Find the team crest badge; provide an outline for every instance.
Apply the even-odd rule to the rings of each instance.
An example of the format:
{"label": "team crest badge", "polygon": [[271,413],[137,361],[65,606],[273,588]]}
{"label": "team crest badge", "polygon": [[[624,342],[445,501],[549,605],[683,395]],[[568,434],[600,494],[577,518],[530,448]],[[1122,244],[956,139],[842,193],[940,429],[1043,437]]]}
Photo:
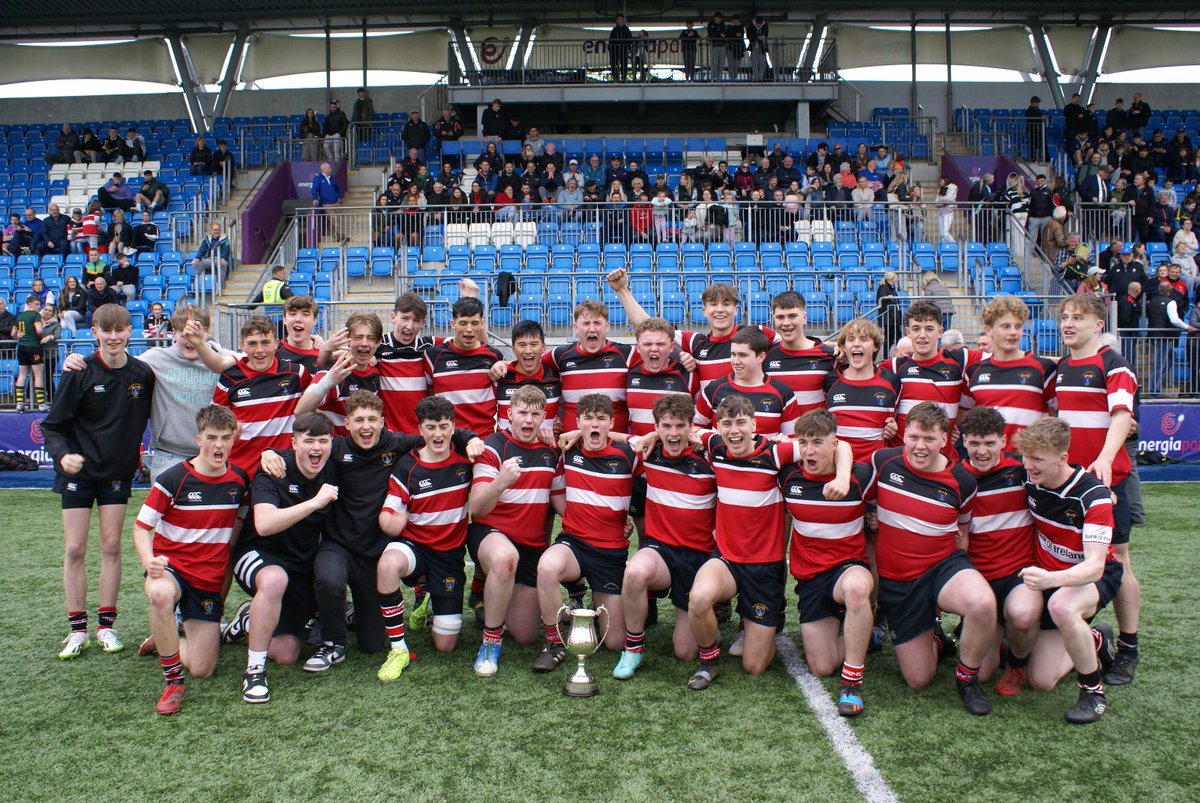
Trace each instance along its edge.
{"label": "team crest badge", "polygon": [[129,385],[128,390],[129,396],[134,399],[140,399],[145,387],[139,383],[133,383]]}
{"label": "team crest badge", "polygon": [[380,459],[383,465],[388,466],[393,466],[395,459],[395,452],[389,450],[382,453],[381,452]]}
{"label": "team crest badge", "polygon": [[764,618],[768,611],[768,607],[762,602],[753,604],[752,608],[755,618],[760,619]]}
{"label": "team crest badge", "polygon": [[1097,379],[1095,372],[1088,370],[1083,373],[1081,378],[1084,385],[1090,387]]}
{"label": "team crest badge", "polygon": [[211,614],[215,612],[216,605],[215,601],[211,598],[205,598],[202,603],[202,607],[206,614]]}
{"label": "team crest badge", "polygon": [[457,585],[457,581],[455,577],[450,576],[443,578],[442,584],[446,591],[450,592],[454,591]]}
{"label": "team crest badge", "polygon": [[602,363],[603,367],[608,368],[612,367],[614,360],[611,355],[607,355],[602,359]]}
{"label": "team crest badge", "polygon": [[120,492],[122,489],[122,481],[112,481],[110,484],[111,490],[115,492]]}
{"label": "team crest badge", "polygon": [[608,461],[607,465],[610,471],[615,474],[619,472],[620,468],[620,462],[616,460]]}

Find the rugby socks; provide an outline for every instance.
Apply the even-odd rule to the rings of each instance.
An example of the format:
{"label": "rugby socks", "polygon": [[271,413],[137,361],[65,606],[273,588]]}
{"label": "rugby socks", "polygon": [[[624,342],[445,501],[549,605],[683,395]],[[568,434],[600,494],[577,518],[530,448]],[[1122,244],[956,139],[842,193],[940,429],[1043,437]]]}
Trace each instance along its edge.
{"label": "rugby socks", "polygon": [[398,589],[390,593],[380,594],[381,610],[387,636],[393,650],[406,650],[404,615],[405,611],[402,591]]}
{"label": "rugby socks", "polygon": [[68,611],[68,621],[71,632],[81,632],[86,633],[88,628],[88,619],[86,611]]}
{"label": "rugby socks", "polygon": [[1077,681],[1081,690],[1096,694],[1104,694],[1104,688],[1100,670],[1098,666],[1096,670],[1090,673],[1077,672]]}
{"label": "rugby socks", "polygon": [[699,649],[699,657],[701,664],[711,664],[719,662],[721,650],[718,642],[706,647],[701,646]]}
{"label": "rugby socks", "polygon": [[562,638],[557,623],[549,625],[543,625],[545,639],[548,644],[562,644]]}
{"label": "rugby socks", "polygon": [[959,659],[956,668],[956,680],[960,683],[972,683],[977,681],[979,667],[969,667]]}
{"label": "rugby socks", "polygon": [[115,607],[100,607],[98,610],[98,630],[110,629],[114,626],[117,615],[117,608]]}
{"label": "rugby socks", "polygon": [[1117,644],[1118,653],[1123,653],[1129,655],[1138,655],[1138,637],[1136,632],[1130,633],[1122,631],[1118,633]]}
{"label": "rugby socks", "polygon": [[484,644],[490,644],[499,645],[503,643],[504,625],[494,628],[484,627],[482,633],[482,640]]}
{"label": "rugby socks", "polygon": [[178,651],[173,654],[168,656],[160,656],[160,661],[164,677],[166,681],[167,685],[182,685],[184,681],[183,670],[179,652]]}
{"label": "rugby socks", "polygon": [[639,653],[643,652],[644,640],[644,631],[634,632],[627,629],[625,635],[625,651],[633,653]]}
{"label": "rugby socks", "polygon": [[248,650],[247,673],[255,673],[265,671],[265,665],[267,658],[268,651],[264,650],[260,651],[252,650]]}
{"label": "rugby socks", "polygon": [[841,671],[841,680],[842,684],[852,686],[861,686],[864,674],[865,666],[861,665],[857,666],[852,665],[844,661]]}

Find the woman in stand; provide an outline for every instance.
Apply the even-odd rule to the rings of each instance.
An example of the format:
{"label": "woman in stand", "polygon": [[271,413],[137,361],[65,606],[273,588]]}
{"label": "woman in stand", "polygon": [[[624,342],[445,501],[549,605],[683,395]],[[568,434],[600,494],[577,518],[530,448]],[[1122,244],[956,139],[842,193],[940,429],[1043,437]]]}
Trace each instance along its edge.
{"label": "woman in stand", "polygon": [[880,311],[879,316],[880,325],[885,339],[883,353],[889,352],[892,346],[899,339],[901,330],[901,319],[898,288],[898,277],[894,271],[888,270],[877,289],[876,297],[877,305]]}
{"label": "woman in stand", "polygon": [[938,179],[939,188],[935,203],[937,208],[939,236],[941,242],[954,242],[954,236],[951,232],[957,207],[957,198],[958,188],[955,183],[948,181],[944,176]]}

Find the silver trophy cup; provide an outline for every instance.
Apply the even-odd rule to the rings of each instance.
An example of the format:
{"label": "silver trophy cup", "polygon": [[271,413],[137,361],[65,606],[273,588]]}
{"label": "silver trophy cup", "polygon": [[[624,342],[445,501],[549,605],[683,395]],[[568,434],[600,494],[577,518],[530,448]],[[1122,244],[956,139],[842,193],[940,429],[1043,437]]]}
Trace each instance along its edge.
{"label": "silver trophy cup", "polygon": [[569,634],[563,640],[564,646],[569,653],[577,657],[578,665],[563,687],[563,693],[568,696],[577,697],[588,697],[598,695],[599,689],[596,679],[586,668],[586,660],[597,651],[607,635],[607,626],[603,635],[598,637],[596,623],[602,611],[607,617],[608,611],[602,604],[595,610],[580,608],[572,609],[565,605],[559,609],[559,617],[565,609],[573,617]]}

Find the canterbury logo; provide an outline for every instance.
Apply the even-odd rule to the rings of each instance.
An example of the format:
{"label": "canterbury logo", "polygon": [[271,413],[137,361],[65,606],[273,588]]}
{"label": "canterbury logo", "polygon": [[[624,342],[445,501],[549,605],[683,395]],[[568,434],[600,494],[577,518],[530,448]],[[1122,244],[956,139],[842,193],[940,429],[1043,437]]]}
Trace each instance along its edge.
{"label": "canterbury logo", "polygon": [[187,495],[187,500],[197,502],[202,501],[202,492],[189,492]]}

